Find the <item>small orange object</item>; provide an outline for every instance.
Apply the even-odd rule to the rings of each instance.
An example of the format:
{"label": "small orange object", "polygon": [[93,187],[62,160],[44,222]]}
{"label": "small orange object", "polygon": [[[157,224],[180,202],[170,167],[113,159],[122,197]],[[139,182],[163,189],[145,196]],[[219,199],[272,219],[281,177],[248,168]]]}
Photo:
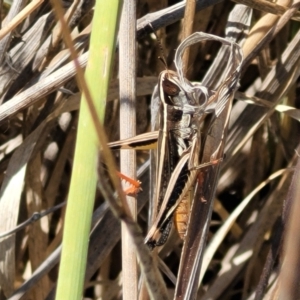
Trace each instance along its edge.
{"label": "small orange object", "polygon": [[130,185],[132,185],[123,192],[127,195],[135,195],[140,191],[142,190],[141,186],[141,182],[137,180],[135,180],[125,175],[124,174],[117,171],[117,175],[123,180],[124,180],[130,184]]}

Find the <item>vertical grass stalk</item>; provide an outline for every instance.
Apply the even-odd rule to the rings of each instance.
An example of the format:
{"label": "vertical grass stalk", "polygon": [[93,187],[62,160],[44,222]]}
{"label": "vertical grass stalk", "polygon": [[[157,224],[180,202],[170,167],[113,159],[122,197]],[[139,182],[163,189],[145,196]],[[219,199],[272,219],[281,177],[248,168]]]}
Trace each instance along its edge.
{"label": "vertical grass stalk", "polygon": [[[119,45],[120,51],[120,132],[120,138],[123,139],[130,137],[135,136],[136,132],[136,115],[135,108],[136,86],[136,0],[129,0],[124,3],[121,18]],[[123,299],[137,299],[137,288],[138,280],[136,254],[136,250],[127,226],[122,221],[122,269],[123,281]],[[136,158],[135,151],[131,150],[121,150],[121,172],[133,178],[136,178]],[[136,220],[137,212],[136,198],[127,196],[126,199],[128,207],[133,218]]]}
{"label": "vertical grass stalk", "polygon": [[[88,106],[85,97],[82,97],[81,102],[75,153],[74,162],[64,227],[63,240],[63,245],[56,298],[59,300],[71,300],[82,299],[84,279],[85,274],[89,235],[97,180],[97,174],[96,170],[99,145],[93,120]],[[117,0],[111,1],[96,1],[95,5],[90,44],[90,48],[89,59],[86,71],[86,80],[93,100],[97,115],[99,116],[100,120],[104,119],[105,104],[110,76],[111,62],[115,47],[116,31],[118,29],[119,9],[122,2]]]}

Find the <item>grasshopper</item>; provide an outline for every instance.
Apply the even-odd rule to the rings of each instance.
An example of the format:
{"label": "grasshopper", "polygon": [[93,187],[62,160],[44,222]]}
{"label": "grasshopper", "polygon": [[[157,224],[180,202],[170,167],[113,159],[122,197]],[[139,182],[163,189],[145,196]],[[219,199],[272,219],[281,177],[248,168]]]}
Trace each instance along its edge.
{"label": "grasshopper", "polygon": [[[168,237],[172,224],[172,220],[174,213],[193,185],[200,169],[207,166],[217,163],[220,159],[201,164],[201,126],[207,114],[213,114],[213,118],[218,117],[225,107],[227,98],[222,96],[225,89],[236,88],[227,85],[232,75],[227,74],[227,78],[219,87],[217,91],[211,91],[199,83],[193,83],[187,80],[182,74],[181,55],[185,47],[202,40],[217,40],[231,47],[234,55],[240,54],[238,45],[218,37],[203,33],[195,33],[183,41],[178,48],[175,55],[175,65],[178,72],[167,70],[160,73],[158,84],[152,96],[152,107],[159,107],[158,117],[159,130],[129,139],[109,144],[113,148],[127,148],[143,149],[147,143],[153,145],[157,142],[158,155],[156,161],[156,203],[158,203],[158,213],[145,239],[145,243],[152,249],[165,243]],[[180,214],[186,214],[185,209],[186,205],[180,205]],[[180,235],[184,237],[184,229]],[[176,227],[186,227],[180,224]]]}

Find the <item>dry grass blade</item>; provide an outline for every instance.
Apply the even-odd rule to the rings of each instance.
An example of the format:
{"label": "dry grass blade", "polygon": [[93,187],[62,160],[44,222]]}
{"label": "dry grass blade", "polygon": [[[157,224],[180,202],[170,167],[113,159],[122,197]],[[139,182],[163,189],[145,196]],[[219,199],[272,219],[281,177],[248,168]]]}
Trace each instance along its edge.
{"label": "dry grass blade", "polygon": [[[193,0],[188,0],[186,4],[185,12],[183,22],[183,26],[182,41],[184,40],[193,33],[193,27],[195,15],[196,6],[196,2]],[[187,71],[189,60],[189,52],[190,50],[191,49],[187,48],[183,55],[183,70],[185,74]]]}
{"label": "dry grass blade", "polygon": [[[261,91],[256,95],[260,98],[271,101],[273,108],[271,109],[266,109],[250,106],[245,109],[239,116],[235,123],[232,126],[228,139],[226,150],[230,157],[236,154],[264,121],[267,118],[274,112],[274,108],[284,95],[287,93],[288,89],[298,77],[299,65],[297,62],[299,55],[299,46],[300,30],[294,37],[293,39],[282,55],[282,60],[283,64],[280,62],[272,68],[261,85]],[[229,163],[229,159],[228,161],[224,163]]]}
{"label": "dry grass blade", "polygon": [[[120,64],[119,68],[120,84],[120,139],[129,138],[136,135],[136,48],[136,4],[134,0],[124,2],[121,15],[119,41],[120,53]],[[131,233],[128,232],[128,226],[122,224],[122,254],[123,276],[123,299],[136,299],[138,291],[138,275],[136,255],[136,251],[131,239]],[[136,156],[134,150],[121,152],[121,157],[120,171],[132,178],[136,178]],[[137,220],[137,205],[135,197],[126,196],[126,199],[129,210],[133,220]],[[123,188],[127,189],[125,183]]]}
{"label": "dry grass blade", "polygon": [[[0,204],[1,218],[0,231],[4,232],[14,228],[17,224],[19,210],[15,209],[20,207],[20,202],[27,164],[32,154],[32,152],[37,141],[41,136],[41,134],[46,124],[41,125],[14,154],[14,158],[9,165],[5,180],[2,185],[1,192],[1,200]],[[0,276],[1,286],[5,295],[10,295],[13,290],[15,274],[15,235],[14,235],[1,239],[0,247],[1,253],[1,259],[4,263],[1,265]]]}
{"label": "dry grass blade", "polygon": [[[47,129],[47,122],[51,120],[51,115],[48,119],[44,122],[29,135],[19,148],[15,151],[8,167],[5,179],[2,184],[1,188],[0,197],[1,198],[0,205],[1,220],[0,227],[0,232],[5,232],[15,228],[17,224],[21,197],[21,194],[23,190],[23,184],[25,177],[27,165],[35,149],[36,144],[42,141],[42,136]],[[1,286],[5,294],[9,295],[12,293],[13,289],[15,274],[15,234],[11,235],[11,236],[1,239],[0,246],[3,264],[1,264],[0,276]]]}
{"label": "dry grass blade", "polygon": [[[262,49],[265,45],[269,43],[298,10],[300,6],[300,1],[295,1],[291,7],[282,15],[280,19],[274,18],[274,16],[270,16],[270,20],[267,21],[268,26],[266,26],[266,21],[261,19],[261,24],[258,23],[251,31],[249,34],[249,38],[245,44],[243,48],[244,54],[245,56],[244,65],[248,65],[252,60]],[[267,14],[266,17],[267,19]]]}
{"label": "dry grass blade", "polygon": [[[239,100],[243,101],[249,104],[258,105],[262,106],[263,107],[273,108],[273,104],[266,100],[253,96],[251,97],[244,94],[240,92],[237,92],[235,96],[236,99]],[[294,119],[298,121],[300,121],[300,110],[290,106],[286,105],[280,105],[280,104],[275,106],[276,111],[283,113]]]}
{"label": "dry grass blade", "polygon": [[297,249],[299,249],[299,242],[300,242],[298,213],[300,208],[298,199],[300,195],[299,184],[300,176],[300,161],[298,155],[297,163],[295,167],[295,171],[287,197],[287,206],[284,218],[284,222],[286,234],[283,245],[284,249],[284,254],[282,258],[282,268],[279,274],[277,286],[278,292],[278,299],[296,299],[300,297],[299,288],[299,257]]}
{"label": "dry grass blade", "polygon": [[38,221],[43,217],[54,212],[62,207],[67,203],[64,202],[47,210],[42,212],[34,211],[31,217],[22,223],[18,225],[12,229],[6,232],[2,232],[0,235],[0,238],[3,238],[11,235],[15,233]]}
{"label": "dry grass blade", "polygon": [[[0,111],[0,122],[4,121],[6,118],[10,117],[31,105],[43,97],[56,90],[76,74],[76,69],[72,61],[65,66],[37,83],[27,90],[23,92],[9,100],[1,106]],[[83,67],[87,63],[88,53],[84,53],[78,60],[79,66]]]}
{"label": "dry grass blade", "polygon": [[201,283],[204,275],[211,260],[215,254],[215,252],[218,248],[224,239],[236,220],[245,208],[258,192],[264,188],[268,184],[273,180],[280,176],[282,176],[285,172],[289,171],[293,171],[293,169],[288,170],[284,169],[285,170],[280,170],[273,174],[252,191],[239,205],[230,215],[223,224],[210,242],[205,251],[203,259],[203,264],[199,280],[199,286]]}
{"label": "dry grass blade", "polygon": [[[257,10],[261,10],[263,12],[270,13],[276,15],[283,15],[286,11],[288,9],[287,6],[285,6],[283,2],[279,5],[278,3],[273,3],[268,1],[262,0],[233,0],[234,2],[245,5],[252,8]],[[298,11],[293,18],[295,20],[299,21],[300,19],[300,14]]]}
{"label": "dry grass blade", "polygon": [[[222,294],[235,277],[242,269],[251,257],[252,258],[257,259],[260,243],[263,243],[263,235],[272,228],[282,208],[283,200],[290,184],[291,174],[287,172],[276,186],[275,192],[271,194],[260,213],[256,221],[246,233],[242,240],[239,244],[237,248],[227,254],[231,256],[226,259],[226,265],[225,262],[219,273],[219,277],[206,293],[201,299],[216,299],[222,295]],[[293,165],[295,160],[290,163]],[[278,201],[279,198],[282,201]]]}
{"label": "dry grass blade", "polygon": [[[185,6],[185,0],[170,7],[168,7],[157,12],[148,14],[144,17],[137,21],[137,25],[138,31],[137,38],[141,38],[148,33],[152,33],[152,30],[156,31],[160,28],[167,26],[174,23],[179,20],[184,16]],[[198,0],[196,2],[196,10],[201,10],[225,0],[206,0],[202,1]],[[149,28],[149,24],[150,22],[153,28]]]}
{"label": "dry grass blade", "polygon": [[26,75],[19,71],[25,71],[25,68],[32,60],[35,54],[41,45],[45,37],[49,33],[49,29],[54,21],[54,17],[52,13],[49,13],[38,19],[38,21],[22,36],[23,42],[18,44],[10,50],[8,54],[9,58],[6,64],[3,64],[0,68],[0,74],[2,75],[2,79],[0,85],[0,89],[1,93],[0,95],[2,103],[7,92],[11,87],[15,79],[21,75]]}
{"label": "dry grass blade", "polygon": [[[0,107],[0,123],[24,109],[34,104],[45,96],[58,89],[67,82],[71,78],[75,76],[76,70],[72,61],[52,74],[49,75],[18,95],[8,101]],[[141,96],[150,94],[158,79],[152,76],[148,78],[137,78],[137,95]],[[70,107],[64,110],[65,112],[79,109],[80,96],[78,92],[77,96],[70,96],[67,102],[75,102],[73,103],[64,103]],[[108,100],[112,101],[116,98],[119,92],[119,84],[117,80],[112,81],[108,95]],[[77,58],[81,67],[85,67],[87,62],[88,52]]]}
{"label": "dry grass blade", "polygon": [[[13,4],[6,17],[6,23],[9,23],[22,9],[25,4],[25,1],[21,0],[17,0],[19,1],[14,1]],[[2,63],[5,58],[7,49],[8,49],[10,41],[11,41],[12,37],[12,32],[10,32],[5,38],[0,41],[0,62]]]}
{"label": "dry grass blade", "polygon": [[0,30],[0,40],[7,34],[15,29],[25,18],[42,4],[44,0],[36,0],[34,1],[33,1],[28,5],[9,22],[5,25],[5,27]]}

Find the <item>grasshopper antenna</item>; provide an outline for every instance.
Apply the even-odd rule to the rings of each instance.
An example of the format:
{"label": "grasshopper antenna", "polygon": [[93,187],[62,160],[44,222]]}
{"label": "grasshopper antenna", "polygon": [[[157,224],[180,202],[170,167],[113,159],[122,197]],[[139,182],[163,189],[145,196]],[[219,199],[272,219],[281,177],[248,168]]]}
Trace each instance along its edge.
{"label": "grasshopper antenna", "polygon": [[158,56],[158,59],[162,62],[166,69],[167,71],[168,69],[167,62],[166,62],[164,50],[160,39],[156,33],[151,23],[149,23],[149,27],[152,29],[152,33],[155,35],[157,42],[158,45],[161,53],[161,56]]}

